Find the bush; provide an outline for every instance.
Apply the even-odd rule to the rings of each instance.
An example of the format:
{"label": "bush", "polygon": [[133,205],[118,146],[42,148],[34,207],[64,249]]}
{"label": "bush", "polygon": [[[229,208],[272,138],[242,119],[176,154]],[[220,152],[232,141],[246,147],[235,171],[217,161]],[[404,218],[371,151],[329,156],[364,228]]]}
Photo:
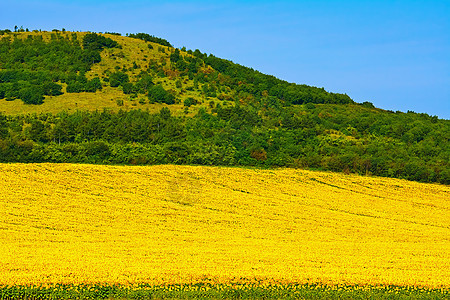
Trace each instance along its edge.
{"label": "bush", "polygon": [[124,84],[125,83],[129,82],[129,78],[127,74],[119,71],[110,74],[109,77],[110,86],[113,87],[117,87]]}
{"label": "bush", "polygon": [[170,104],[175,104],[175,96],[168,92],[160,85],[154,85],[156,86],[152,86],[149,90],[148,96],[150,100],[150,101],[154,102]]}
{"label": "bush", "polygon": [[184,100],[184,106],[189,107],[192,105],[196,105],[198,103],[197,100],[193,99],[195,98],[190,97]]}
{"label": "bush", "polygon": [[111,39],[97,34],[95,33],[89,33],[84,36],[83,41],[83,47],[86,51],[86,49],[94,51],[100,51],[104,48],[112,48],[117,47],[120,45],[118,43]]}
{"label": "bush", "polygon": [[78,82],[73,82],[69,83],[66,89],[67,92],[70,93],[79,93],[84,91],[84,85],[82,83]]}
{"label": "bush", "polygon": [[91,50],[86,50],[88,51],[84,51],[82,57],[82,61],[89,65],[91,65],[97,63],[101,61],[101,57],[99,53],[99,52]]}
{"label": "bush", "polygon": [[102,89],[102,85],[99,78],[97,77],[94,78],[86,83],[85,90],[87,92],[95,92]]}
{"label": "bush", "polygon": [[42,91],[34,87],[29,87],[31,88],[24,88],[19,91],[19,97],[24,103],[29,104],[42,104],[44,99],[43,94],[42,96]]}
{"label": "bush", "polygon": [[86,156],[95,156],[101,158],[105,158],[110,155],[110,150],[109,145],[102,141],[93,141],[85,144],[84,143],[85,152]]}
{"label": "bush", "polygon": [[47,82],[42,85],[43,94],[45,95],[52,96],[57,96],[63,94],[61,90],[62,89],[61,85],[57,84],[53,82]]}

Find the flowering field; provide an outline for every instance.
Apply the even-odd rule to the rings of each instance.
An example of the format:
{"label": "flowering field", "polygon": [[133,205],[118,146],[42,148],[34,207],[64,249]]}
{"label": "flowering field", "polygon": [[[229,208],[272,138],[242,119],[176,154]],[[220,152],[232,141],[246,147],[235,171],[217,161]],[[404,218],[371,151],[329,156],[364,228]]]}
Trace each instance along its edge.
{"label": "flowering field", "polygon": [[0,164],[0,286],[106,285],[135,286],[144,283],[152,286],[207,283],[221,285],[243,282],[260,286],[302,284],[377,286],[398,286],[448,290],[450,286],[450,186],[418,183],[395,179],[378,178],[290,169],[267,170],[215,167],[175,166],[111,166],[60,164]]}

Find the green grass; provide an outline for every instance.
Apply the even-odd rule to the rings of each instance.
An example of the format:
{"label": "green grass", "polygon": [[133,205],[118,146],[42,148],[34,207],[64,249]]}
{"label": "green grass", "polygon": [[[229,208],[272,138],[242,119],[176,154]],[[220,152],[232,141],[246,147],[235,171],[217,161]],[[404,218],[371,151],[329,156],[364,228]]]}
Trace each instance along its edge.
{"label": "green grass", "polygon": [[197,284],[169,285],[152,286],[143,284],[133,286],[115,285],[56,285],[48,287],[40,286],[8,286],[0,287],[0,299],[406,299],[449,299],[450,295],[449,289],[432,289],[417,287],[385,286],[344,286],[336,287],[313,284],[284,284],[260,285],[256,283],[242,284],[238,283],[230,284],[198,283]]}
{"label": "green grass", "polygon": [[[150,69],[151,75],[155,84],[159,83],[167,90],[173,91],[178,102],[174,105],[167,105],[158,103],[150,104],[146,95],[140,94],[135,98],[123,93],[121,88],[111,88],[107,82],[103,82],[103,90],[95,93],[66,93],[66,84],[62,84],[64,94],[59,96],[46,96],[43,104],[39,105],[24,104],[22,100],[18,99],[10,102],[0,98],[0,113],[7,115],[14,115],[48,113],[55,114],[64,111],[70,112],[81,111],[91,111],[107,109],[112,111],[137,109],[148,110],[152,112],[157,112],[166,105],[176,116],[193,116],[201,107],[210,110],[208,104],[211,100],[220,103],[219,99],[205,97],[199,89],[191,90],[185,89],[193,86],[193,80],[189,80],[187,76],[165,77],[160,77]],[[104,49],[101,53],[102,61],[92,66],[91,70],[86,73],[86,78],[91,79],[97,76],[103,80],[108,72],[114,72],[125,67],[131,82],[135,82],[139,73],[148,70],[149,61],[165,62],[169,69],[169,56],[174,49],[137,39],[107,34],[103,35],[118,42],[122,46],[121,50],[116,48]],[[34,36],[38,35],[43,37],[44,41],[50,41],[51,32],[24,32],[9,34],[23,40],[29,35]],[[194,98],[199,103],[189,109],[189,113],[185,114],[183,101],[189,97]],[[77,32],[78,40],[81,41],[86,32]],[[176,87],[175,83],[179,78],[183,84],[181,89]],[[64,37],[71,36],[72,32],[60,33]],[[148,44],[153,44],[153,49],[148,49]],[[134,63],[138,65],[137,69],[132,68]],[[157,48],[163,48],[165,52],[160,52]],[[123,105],[118,105],[118,100],[123,102]],[[188,55],[185,51],[182,55]],[[144,100],[139,103],[139,99]]]}

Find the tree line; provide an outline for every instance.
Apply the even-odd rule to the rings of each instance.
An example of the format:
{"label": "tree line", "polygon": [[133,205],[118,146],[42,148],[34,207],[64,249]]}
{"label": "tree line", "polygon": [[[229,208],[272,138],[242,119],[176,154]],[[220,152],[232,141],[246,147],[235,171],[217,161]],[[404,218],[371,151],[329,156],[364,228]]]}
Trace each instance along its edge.
{"label": "tree line", "polygon": [[64,162],[114,164],[183,164],[306,168],[401,178],[418,181],[450,184],[450,148],[448,140],[450,136],[450,121],[438,119],[427,114],[383,112],[358,105],[321,105],[307,104],[302,106],[277,109],[262,105],[258,107],[237,105],[219,106],[210,113],[201,108],[195,117],[174,117],[167,107],[155,114],[140,110],[112,112],[107,110],[102,111],[16,116],[0,116],[0,162]]}

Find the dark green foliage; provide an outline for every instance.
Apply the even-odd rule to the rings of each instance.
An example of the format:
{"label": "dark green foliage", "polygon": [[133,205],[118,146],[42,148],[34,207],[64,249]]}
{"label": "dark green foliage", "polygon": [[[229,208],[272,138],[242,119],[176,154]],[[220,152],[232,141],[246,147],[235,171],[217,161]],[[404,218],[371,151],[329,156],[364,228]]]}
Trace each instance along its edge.
{"label": "dark green foliage", "polygon": [[6,95],[7,89],[7,85],[0,84],[0,99],[4,99]]}
{"label": "dark green foliage", "polygon": [[183,101],[184,106],[189,107],[193,105],[196,105],[197,104],[197,100],[193,99],[195,98],[190,97],[186,99],[185,98],[184,103]]}
{"label": "dark green foliage", "polygon": [[112,73],[109,76],[109,82],[111,87],[117,87],[129,82],[129,78],[127,74],[120,71]]}
{"label": "dark green foliage", "polygon": [[102,89],[102,85],[100,79],[97,77],[94,78],[86,83],[86,87],[85,91],[88,92],[95,92]]}
{"label": "dark green foliage", "polygon": [[37,142],[48,142],[48,138],[47,138],[46,134],[49,130],[46,130],[44,122],[38,119],[32,119],[30,129],[28,134],[30,139]]}
{"label": "dark green foliage", "polygon": [[23,70],[29,72],[38,72],[38,70],[46,70],[39,72],[47,75],[50,72],[68,72],[85,71],[90,69],[90,63],[82,60],[84,51],[80,46],[76,40],[69,40],[55,35],[50,42],[44,42],[42,36],[30,36],[25,39],[16,39],[11,42],[9,35],[0,40],[0,61],[3,69],[14,71],[17,70]]}
{"label": "dark green foliage", "polygon": [[121,36],[121,33],[111,32],[104,32],[105,34],[109,34],[119,36]]}
{"label": "dark green foliage", "polygon": [[72,79],[70,82],[69,80],[66,90],[69,93],[91,92],[95,92],[102,89],[102,85],[100,80],[97,76],[91,80],[87,80],[85,76],[77,76],[76,79]]}
{"label": "dark green foliage", "polygon": [[220,108],[216,109],[218,118],[226,121],[234,128],[238,129],[245,126],[252,127],[256,126],[261,124],[261,119],[258,115],[257,111],[253,109],[245,107],[237,106],[231,106],[224,108]]}
{"label": "dark green foliage", "polygon": [[102,159],[107,158],[110,154],[110,152],[109,145],[102,141],[91,141],[93,142],[88,142],[82,145],[86,156],[90,157],[91,159],[96,157]]}
{"label": "dark green foliage", "polygon": [[151,86],[148,90],[148,97],[150,101],[154,102],[170,104],[174,104],[175,102],[175,96],[172,94],[168,92],[160,85],[153,85],[155,86]]}
{"label": "dark green foliage", "polygon": [[101,61],[101,59],[100,55],[98,51],[92,50],[88,48],[88,49],[83,52],[81,60],[88,65],[92,65]]}
{"label": "dark green foliage", "polygon": [[99,52],[105,48],[112,48],[119,47],[119,44],[111,39],[95,33],[87,33],[83,38],[83,48],[86,50],[90,50],[95,52]]}
{"label": "dark green foliage", "polygon": [[0,35],[4,35],[5,34],[11,33],[11,30],[7,29],[3,29],[5,30],[0,30]]}
{"label": "dark green foliage", "polygon": [[[215,165],[232,165],[270,167],[297,167],[402,178],[424,182],[437,182],[450,185],[450,121],[436,119],[425,114],[384,112],[355,105],[317,105],[310,107],[269,108],[238,105],[224,107],[217,105],[215,114],[208,113],[202,108],[195,117],[188,118],[174,117],[168,108],[163,108],[157,115],[142,111],[117,112],[79,112],[72,114],[21,116],[3,118],[0,124],[3,129],[2,135],[5,140],[0,148],[0,162],[31,162],[46,161],[55,162],[148,164],[165,163]],[[160,85],[151,87],[157,97],[163,98],[168,94]]]}
{"label": "dark green foliage", "polygon": [[66,90],[69,93],[79,93],[84,91],[84,85],[85,84],[76,81],[68,83]]}
{"label": "dark green foliage", "polygon": [[18,92],[18,98],[22,99],[23,102],[27,104],[42,104],[44,99],[43,95],[42,94],[42,90],[38,88],[35,86],[30,86],[32,87],[27,87],[21,88]]}
{"label": "dark green foliage", "polygon": [[140,75],[140,79],[138,81],[135,85],[136,90],[139,92],[144,94],[148,92],[148,91],[154,84],[151,77],[148,74],[144,73]]}
{"label": "dark green foliage", "polygon": [[136,92],[135,86],[131,83],[129,82],[127,82],[122,84],[122,89],[124,94],[131,94]]}
{"label": "dark green foliage", "polygon": [[313,87],[305,85],[300,85],[284,81],[272,76],[263,74],[250,68],[239,65],[227,60],[216,57],[212,55],[207,56],[197,50],[193,53],[197,57],[203,59],[206,65],[209,65],[222,74],[229,76],[229,83],[224,83],[236,88],[239,91],[243,91],[255,95],[261,95],[265,90],[269,96],[273,96],[279,99],[286,105],[309,103],[349,104],[354,103],[352,99],[346,94],[329,93],[322,88]]}
{"label": "dark green foliage", "polygon": [[6,286],[0,287],[0,299],[389,299],[393,300],[422,299],[449,299],[449,289],[431,289],[419,287],[399,286],[354,286],[348,285],[336,287],[319,284],[300,284],[296,283],[284,284],[270,284],[265,286],[255,283],[234,283],[228,284],[197,283],[191,284],[152,285],[142,284],[132,287],[124,285],[93,285],[83,284],[79,285],[59,284],[52,286]]}
{"label": "dark green foliage", "polygon": [[8,129],[6,118],[3,114],[0,113],[0,139],[4,139],[4,138],[8,137],[9,134]]}
{"label": "dark green foliage", "polygon": [[362,102],[361,105],[367,108],[375,108],[375,105],[374,107],[373,103],[366,101],[364,102]]}
{"label": "dark green foliage", "polygon": [[42,84],[43,93],[44,95],[53,96],[57,96],[63,94],[61,90],[62,89],[61,85],[58,84],[53,82],[46,82]]}
{"label": "dark green foliage", "polygon": [[160,38],[144,33],[138,33],[134,34],[129,34],[127,35],[128,37],[140,39],[145,41],[150,42],[156,43],[165,46],[172,47],[172,46],[167,40]]}
{"label": "dark green foliage", "polygon": [[171,62],[174,63],[178,62],[179,60],[183,60],[183,58],[180,54],[180,51],[177,47],[174,52],[174,53],[171,54],[170,57],[169,56]]}

